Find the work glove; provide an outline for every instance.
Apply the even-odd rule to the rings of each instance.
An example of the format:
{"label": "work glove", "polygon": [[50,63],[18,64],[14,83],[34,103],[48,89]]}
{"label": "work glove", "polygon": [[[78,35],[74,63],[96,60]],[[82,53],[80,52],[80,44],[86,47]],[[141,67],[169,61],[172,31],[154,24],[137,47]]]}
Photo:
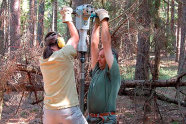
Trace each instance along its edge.
{"label": "work glove", "polygon": [[108,11],[107,11],[104,9],[99,9],[95,11],[99,18],[100,22],[104,19],[110,20],[109,19]]}
{"label": "work glove", "polygon": [[61,8],[60,14],[62,15],[62,22],[65,23],[69,21],[72,21],[72,17],[71,14],[73,11],[73,9],[72,8],[67,6],[63,6],[62,10]]}

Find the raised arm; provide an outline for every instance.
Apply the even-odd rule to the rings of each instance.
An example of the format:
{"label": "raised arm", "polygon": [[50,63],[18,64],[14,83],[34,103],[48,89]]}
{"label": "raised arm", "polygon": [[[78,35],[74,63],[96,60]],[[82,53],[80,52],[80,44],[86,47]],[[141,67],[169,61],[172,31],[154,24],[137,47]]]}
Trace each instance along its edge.
{"label": "raised arm", "polygon": [[70,37],[71,36],[67,42],[67,45],[72,45],[76,50],[77,48],[77,47],[79,40],[79,35],[77,30],[73,22],[72,23],[72,18],[71,14],[73,11],[73,9],[72,8],[67,6],[63,6],[62,10],[60,12],[61,16],[62,14],[62,19],[63,23],[66,23],[68,27],[70,33]]}
{"label": "raised arm", "polygon": [[98,50],[99,38],[99,34],[100,26],[97,24],[95,24],[92,32],[91,41],[91,69],[95,69],[94,68],[97,62],[99,49]]}
{"label": "raised arm", "polygon": [[112,66],[114,57],[112,53],[111,44],[111,36],[109,30],[109,23],[108,25],[109,16],[107,11],[103,9],[99,9],[97,10],[96,11],[96,12],[99,18],[102,25],[101,36],[101,40],[103,47],[104,52],[106,61],[109,67],[109,70]]}
{"label": "raised arm", "polygon": [[71,36],[67,42],[67,45],[72,45],[76,50],[78,45],[79,39],[79,35],[77,30],[74,24],[72,23],[74,22],[69,21],[68,23],[67,21],[68,28]]}
{"label": "raised arm", "polygon": [[102,24],[101,39],[102,45],[103,43],[103,48],[105,56],[106,61],[109,67],[109,70],[112,66],[114,57],[113,56],[111,46],[111,36],[109,30],[108,22],[107,19],[105,19],[101,22]]}

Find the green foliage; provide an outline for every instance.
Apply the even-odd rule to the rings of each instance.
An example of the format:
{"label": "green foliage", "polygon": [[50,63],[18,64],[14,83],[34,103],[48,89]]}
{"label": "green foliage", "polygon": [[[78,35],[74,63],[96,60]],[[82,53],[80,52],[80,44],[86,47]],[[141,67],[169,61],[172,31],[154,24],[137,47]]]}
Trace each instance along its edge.
{"label": "green foliage", "polygon": [[165,30],[166,30],[166,39],[167,43],[166,41],[167,45],[166,47],[169,54],[170,53],[172,55],[176,54],[175,53],[174,48],[174,44],[173,46],[175,39],[176,41],[176,37],[174,34],[173,35],[171,31],[170,33],[170,26],[167,26]]}
{"label": "green foliage", "polygon": [[181,124],[177,121],[173,121],[173,122],[170,123],[172,124]]}
{"label": "green foliage", "polygon": [[[124,10],[124,8],[121,8],[121,5],[116,3],[114,3],[114,5],[112,0],[108,0],[104,3],[95,1],[91,3],[93,4],[91,5],[93,5],[95,9],[102,9],[100,8],[106,9],[109,13],[110,19],[112,19],[116,17],[122,13],[122,10]],[[124,1],[121,0],[122,1],[117,3],[120,3]]]}
{"label": "green foliage", "polygon": [[[159,74],[159,79],[162,80],[166,80],[176,76],[177,74],[177,66],[171,65],[170,65],[166,67],[160,67]],[[121,73],[122,71],[121,75],[121,78],[125,80],[132,80],[134,79],[135,71],[135,65],[130,65],[132,66],[126,66],[120,67]],[[164,61],[164,63],[169,63],[169,61]],[[150,73],[150,78],[152,78],[151,74]]]}
{"label": "green foliage", "polygon": [[159,79],[164,80],[170,79],[171,78],[177,75],[177,66],[170,66],[168,67],[162,67],[160,68]]}
{"label": "green foliage", "polygon": [[121,78],[125,80],[129,80],[134,79],[135,70],[135,66],[127,66],[123,67],[120,67],[120,69],[121,69],[123,73],[121,74]]}
{"label": "green foliage", "polygon": [[22,30],[21,31],[23,32],[24,27],[27,23],[29,16],[28,18],[29,7],[29,3],[28,2],[30,1],[26,0],[22,0],[21,3],[20,7],[21,11],[20,19],[21,23],[21,28]]}
{"label": "green foliage", "polygon": [[[44,23],[44,28],[45,26],[44,32],[45,30],[44,34],[45,34],[50,31],[51,31],[52,17],[52,4],[51,0],[47,0],[45,3],[45,8]],[[59,1],[58,2],[58,13],[57,17],[58,15],[57,25],[58,33],[59,33],[63,36],[64,36],[65,39],[67,39],[67,35],[65,35],[67,31],[66,28],[66,24],[63,24],[62,21],[61,17],[60,12],[59,12],[62,6],[64,5],[68,5],[68,0],[67,2],[63,0]]]}
{"label": "green foliage", "polygon": [[25,111],[22,111],[20,114],[21,117],[26,118],[29,116],[29,113]]}
{"label": "green foliage", "polygon": [[34,113],[40,112],[39,111],[39,109],[38,108],[34,108],[30,111]]}

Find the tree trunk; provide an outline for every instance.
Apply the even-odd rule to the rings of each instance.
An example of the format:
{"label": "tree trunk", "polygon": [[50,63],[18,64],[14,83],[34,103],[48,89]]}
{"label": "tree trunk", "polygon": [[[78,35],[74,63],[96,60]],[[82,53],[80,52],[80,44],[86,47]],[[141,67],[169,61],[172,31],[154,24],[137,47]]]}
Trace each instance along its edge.
{"label": "tree trunk", "polygon": [[28,33],[30,47],[33,47],[34,43],[35,35],[34,36],[35,32],[34,34],[35,29],[36,17],[37,17],[35,13],[35,7],[36,3],[35,5],[36,0],[30,0],[29,3],[29,23],[28,21],[29,29],[29,35]]}
{"label": "tree trunk", "polygon": [[169,24],[169,4],[170,4],[169,0],[168,0],[167,5],[167,24]]}
{"label": "tree trunk", "polygon": [[186,2],[186,0],[184,3],[183,1],[182,8],[182,12],[181,27],[181,43],[180,52],[179,63],[178,74],[180,74],[184,72],[186,72],[186,41],[185,43],[186,37],[186,5],[185,7]]}
{"label": "tree trunk", "polygon": [[[5,14],[4,9],[6,9],[6,3],[7,5],[6,0],[3,0],[1,5],[0,12],[0,17],[3,17],[1,18],[0,18],[0,47],[1,45],[0,50],[0,55],[4,55],[5,50],[4,47],[5,47],[4,43],[4,22],[5,18],[4,20]],[[0,121],[1,119],[3,107],[3,93],[1,88],[0,91]],[[3,16],[4,13],[4,18]],[[1,29],[2,26],[3,28]]]}
{"label": "tree trunk", "polygon": [[[1,18],[0,19],[0,47],[1,45],[0,50],[0,55],[4,55],[5,50],[4,47],[5,47],[4,42],[4,22],[5,18],[4,20],[5,14],[4,9],[6,9],[6,0],[3,0],[1,5],[0,12],[0,17],[3,17]],[[1,119],[2,112],[3,106],[3,93],[0,89],[0,121]]]}
{"label": "tree trunk", "polygon": [[52,3],[53,8],[52,9],[53,11],[52,16],[53,14],[52,19],[52,30],[57,32],[57,0],[53,0]]}
{"label": "tree trunk", "polygon": [[171,31],[174,32],[174,16],[175,10],[174,12],[175,8],[175,5],[174,0],[172,0],[171,3]]}
{"label": "tree trunk", "polygon": [[179,61],[180,47],[180,25],[181,15],[182,11],[181,13],[182,8],[182,4],[180,2],[178,5],[178,15],[177,28],[177,38],[176,42],[177,40],[176,49],[176,57],[175,61],[178,62]]}
{"label": "tree trunk", "polygon": [[171,37],[172,41],[173,48],[174,54],[176,51],[176,41],[175,32],[174,21],[175,9],[175,5],[174,0],[172,0],[171,3],[171,33],[172,39]]}
{"label": "tree trunk", "polygon": [[[179,86],[186,86],[186,81],[181,81],[177,82],[176,78],[175,80],[154,80],[152,83],[152,80],[125,80],[121,81],[121,85],[119,93],[120,92],[126,88],[134,88],[138,86],[144,87],[145,86],[150,88],[159,87],[176,87],[179,83]],[[28,84],[28,85],[25,84],[21,87],[17,87],[16,89],[16,86],[9,85],[8,90],[15,92],[30,91],[42,91],[44,90],[42,85],[38,85],[38,84],[33,86],[33,85]],[[88,90],[89,86],[90,83],[85,83],[85,90]],[[38,83],[41,84],[41,82]],[[21,89],[18,89],[19,88]]]}
{"label": "tree trunk", "polygon": [[138,43],[137,58],[136,62],[135,79],[138,80],[142,80],[149,79],[149,58],[150,40],[150,29],[151,17],[149,11],[150,13],[150,7],[149,5],[150,1],[148,0],[144,0],[143,4],[140,6],[139,11],[139,20],[141,29],[142,30],[138,32]]}
{"label": "tree trunk", "polygon": [[35,0],[34,5],[34,39],[33,44],[35,47],[37,43],[36,39],[37,41],[37,33],[36,35],[37,31],[37,22],[36,24],[37,20],[37,7],[38,9],[37,4],[37,0]]}
{"label": "tree trunk", "polygon": [[154,87],[176,87],[179,83],[179,86],[186,86],[186,81],[181,81],[177,82],[176,79],[174,80],[156,80],[152,81],[148,80],[149,81],[143,80],[130,80],[122,81],[122,85],[121,85],[120,89],[129,88],[134,88],[138,86],[142,86],[143,87],[145,86],[153,88]]}
{"label": "tree trunk", "polygon": [[20,47],[20,0],[10,0],[10,50],[13,51]]}
{"label": "tree trunk", "polygon": [[5,37],[4,39],[5,35],[4,37],[5,31],[4,33],[5,27],[4,26],[5,20],[5,16],[6,12],[5,14],[6,5],[6,3],[7,5],[6,0],[3,0],[1,5],[0,12],[0,18],[1,16],[0,21],[0,47],[1,45],[0,50],[0,54],[3,55],[4,55],[5,51]]}
{"label": "tree trunk", "polygon": [[37,35],[37,40],[40,45],[41,45],[41,44],[43,40],[44,29],[44,25],[43,22],[44,18],[45,4],[44,5],[45,1],[46,0],[41,0],[39,3],[39,9],[38,16],[38,20]]}
{"label": "tree trunk", "polygon": [[155,36],[154,34],[155,49],[155,57],[154,62],[155,60],[154,65],[152,79],[154,80],[158,80],[159,76],[160,60],[160,54],[161,46],[160,48],[161,44],[161,43],[159,42],[163,40],[160,38],[164,37],[161,35],[163,34],[160,27],[160,21],[159,14],[160,0],[157,0],[155,3],[155,8],[154,12],[155,10],[154,20],[155,20],[154,24],[154,28]]}

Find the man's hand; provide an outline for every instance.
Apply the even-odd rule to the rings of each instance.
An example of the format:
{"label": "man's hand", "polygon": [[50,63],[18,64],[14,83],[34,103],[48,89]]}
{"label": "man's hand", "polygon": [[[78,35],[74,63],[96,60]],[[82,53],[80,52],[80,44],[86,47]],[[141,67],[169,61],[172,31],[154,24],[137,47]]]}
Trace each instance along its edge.
{"label": "man's hand", "polygon": [[73,11],[73,9],[72,8],[67,6],[63,6],[63,7],[60,12],[61,16],[62,14],[62,19],[63,23],[68,23],[66,22],[72,21],[72,17],[71,14]]}
{"label": "man's hand", "polygon": [[99,9],[94,12],[96,12],[98,16],[100,21],[104,20],[105,19],[109,20],[109,18],[108,11],[107,11],[104,9]]}

